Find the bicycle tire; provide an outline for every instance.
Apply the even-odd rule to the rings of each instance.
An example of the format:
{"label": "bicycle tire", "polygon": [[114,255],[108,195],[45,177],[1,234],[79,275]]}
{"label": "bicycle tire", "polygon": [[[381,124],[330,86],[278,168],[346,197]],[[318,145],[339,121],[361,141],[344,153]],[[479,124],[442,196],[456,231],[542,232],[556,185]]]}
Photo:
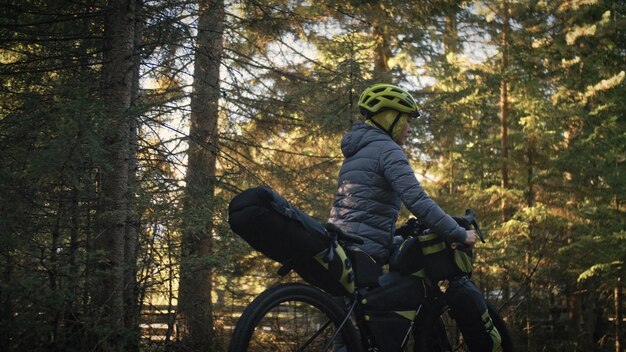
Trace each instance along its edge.
{"label": "bicycle tire", "polygon": [[461,332],[459,329],[455,319],[450,314],[450,310],[445,310],[439,318],[439,325],[442,326],[438,329],[444,337],[440,337],[440,342],[435,350],[445,352],[469,352],[469,348],[465,343]]}
{"label": "bicycle tire", "polygon": [[501,348],[503,352],[515,352],[514,346],[511,335],[507,326],[503,319],[497,310],[492,304],[487,301],[487,306],[489,314],[495,327],[497,328],[501,338]]}
{"label": "bicycle tire", "polygon": [[[467,346],[463,341],[462,335],[457,326],[455,320],[451,317],[447,316],[447,312],[444,312],[440,318],[440,322],[444,325],[443,329],[447,337],[448,344],[440,342],[434,350],[447,351],[449,350],[457,352],[468,352],[469,350]],[[514,352],[515,350],[511,335],[507,326],[495,307],[490,302],[486,301],[488,311],[494,325],[497,328],[501,338],[501,352]],[[440,337],[438,341],[444,341]]]}
{"label": "bicycle tire", "polygon": [[445,312],[434,322],[431,341],[431,345],[423,350],[426,351],[431,352],[453,352],[457,350],[452,346],[451,341],[453,341],[456,335],[460,334],[457,328],[453,334],[450,330],[451,328],[456,327],[446,323],[446,319]]}
{"label": "bicycle tire", "polygon": [[[346,312],[334,302],[328,294],[315,287],[299,283],[286,283],[269,288],[253,300],[245,309],[237,323],[229,347],[229,352],[280,351],[320,351],[344,319]],[[358,334],[350,320],[348,320],[341,330],[341,336],[349,351],[358,352],[362,351]]]}

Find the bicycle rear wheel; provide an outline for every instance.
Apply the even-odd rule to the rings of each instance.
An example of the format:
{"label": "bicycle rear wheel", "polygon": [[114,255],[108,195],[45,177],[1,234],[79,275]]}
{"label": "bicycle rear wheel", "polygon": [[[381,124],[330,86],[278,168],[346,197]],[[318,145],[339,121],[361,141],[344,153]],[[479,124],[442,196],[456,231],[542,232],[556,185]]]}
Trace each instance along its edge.
{"label": "bicycle rear wheel", "polygon": [[[343,309],[333,302],[330,296],[319,289],[308,285],[296,283],[287,283],[270,288],[257,297],[244,311],[235,328],[229,348],[229,352],[260,351],[323,351],[327,347],[326,351],[333,351],[333,344],[332,337],[343,321],[346,314]],[[349,351],[361,351],[359,339],[356,330],[349,319],[339,332]]]}

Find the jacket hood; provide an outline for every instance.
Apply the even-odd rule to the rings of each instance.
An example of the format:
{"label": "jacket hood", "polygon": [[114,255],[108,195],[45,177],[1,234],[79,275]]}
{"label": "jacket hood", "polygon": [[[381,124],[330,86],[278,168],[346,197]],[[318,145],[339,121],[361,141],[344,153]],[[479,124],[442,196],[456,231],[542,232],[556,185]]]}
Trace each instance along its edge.
{"label": "jacket hood", "polygon": [[357,121],[352,126],[350,130],[344,136],[342,140],[341,147],[342,152],[345,157],[350,157],[369,144],[378,141],[392,141],[391,137],[381,130],[367,124],[362,121]]}

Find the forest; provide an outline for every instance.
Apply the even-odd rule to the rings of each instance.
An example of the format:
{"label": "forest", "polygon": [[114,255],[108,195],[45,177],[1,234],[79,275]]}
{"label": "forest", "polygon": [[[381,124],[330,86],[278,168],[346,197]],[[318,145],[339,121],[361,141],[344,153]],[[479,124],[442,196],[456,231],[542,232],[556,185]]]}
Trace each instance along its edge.
{"label": "forest", "polygon": [[[457,215],[473,207],[486,235],[486,243],[477,245],[474,280],[508,323],[519,351],[625,351],[626,167],[626,0],[109,0],[1,0],[0,9],[0,351],[225,351],[238,315],[252,299],[270,285],[299,278],[275,274],[279,266],[251,248],[229,228],[227,206],[232,197],[251,186],[268,185],[315,218],[326,221],[337,187],[337,175],[343,159],[339,145],[343,134],[359,119],[358,94],[373,83],[386,82],[403,86],[416,98],[422,113],[405,148],[420,183],[446,212]],[[404,208],[399,224],[412,215]]]}

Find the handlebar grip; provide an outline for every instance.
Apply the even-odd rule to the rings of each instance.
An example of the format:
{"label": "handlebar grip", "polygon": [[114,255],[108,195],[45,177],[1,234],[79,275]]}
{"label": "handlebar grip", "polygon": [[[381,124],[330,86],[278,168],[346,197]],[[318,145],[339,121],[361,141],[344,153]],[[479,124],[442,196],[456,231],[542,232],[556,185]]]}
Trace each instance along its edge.
{"label": "handlebar grip", "polygon": [[465,210],[465,215],[463,218],[473,227],[482,243],[485,243],[484,236],[476,220],[476,215],[474,210],[470,208],[469,208]]}

